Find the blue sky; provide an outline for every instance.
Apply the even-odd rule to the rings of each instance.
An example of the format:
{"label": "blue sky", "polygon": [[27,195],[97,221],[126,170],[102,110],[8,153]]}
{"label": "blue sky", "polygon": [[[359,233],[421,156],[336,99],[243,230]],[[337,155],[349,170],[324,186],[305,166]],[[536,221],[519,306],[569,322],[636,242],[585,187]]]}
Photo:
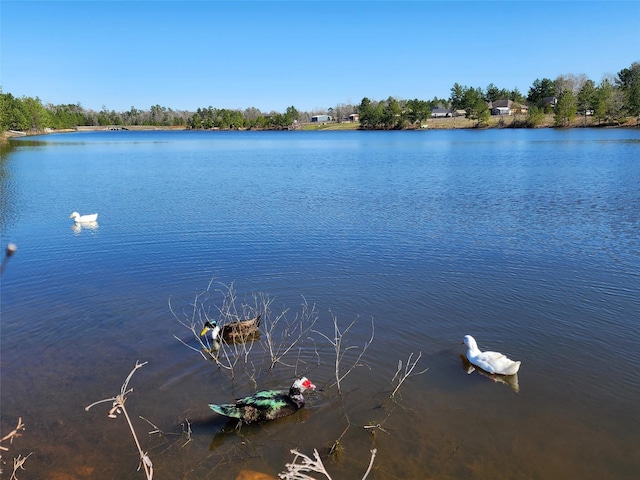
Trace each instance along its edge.
{"label": "blue sky", "polygon": [[359,104],[364,96],[377,101],[392,96],[401,99],[448,98],[453,83],[484,88],[492,82],[500,88],[518,88],[525,96],[534,79],[584,73],[598,84],[605,74],[614,74],[640,60],[640,1],[473,1],[281,1],[98,1],[22,1],[0,0],[1,69],[0,84],[4,93],[41,98],[44,104],[80,103],[84,108],[117,110],[146,109],[155,104],[174,109],[195,110],[200,107],[243,109],[250,107],[283,112],[291,105],[302,111],[317,111],[345,103]]}

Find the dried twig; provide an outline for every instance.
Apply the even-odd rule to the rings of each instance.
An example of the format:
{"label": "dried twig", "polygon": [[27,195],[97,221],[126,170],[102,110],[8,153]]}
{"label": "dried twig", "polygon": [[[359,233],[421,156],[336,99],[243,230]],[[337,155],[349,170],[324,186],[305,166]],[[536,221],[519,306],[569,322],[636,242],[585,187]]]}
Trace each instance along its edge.
{"label": "dried twig", "polygon": [[[325,468],[317,450],[315,448],[313,454],[313,459],[295,449],[290,451],[295,456],[292,462],[286,464],[287,471],[278,474],[279,478],[286,480],[315,480],[309,473],[320,473],[328,480],[333,480]],[[366,479],[372,468],[377,451],[376,449],[372,449],[369,465],[367,470],[361,480]],[[301,459],[301,463],[296,462]]]}
{"label": "dried twig", "polygon": [[383,422],[375,424],[364,425],[363,428],[366,429],[378,429],[383,432],[389,434],[389,432],[381,425],[385,422],[383,420]]}
{"label": "dried twig", "polygon": [[418,355],[413,361],[413,353],[410,354],[404,367],[404,371],[402,374],[403,364],[402,360],[399,360],[397,369],[392,379],[392,383],[397,380],[397,384],[395,388],[389,396],[390,401],[394,403],[393,407],[383,420],[376,423],[372,422],[369,424],[362,427],[367,430],[368,430],[375,435],[376,430],[389,434],[388,429],[384,428],[384,425],[391,415],[397,404],[395,396],[402,385],[409,377],[422,374],[429,370],[427,368],[417,373],[413,373],[422,355],[420,351]]}
{"label": "dried twig", "polygon": [[18,423],[14,430],[0,439],[0,446],[0,450],[4,451],[8,451],[9,449],[1,444],[2,442],[9,441],[9,444],[12,444],[14,438],[18,437],[22,435],[20,432],[25,430],[25,426],[23,422],[21,416],[18,420]]}
{"label": "dried twig", "polygon": [[143,420],[148,423],[148,424],[154,428],[153,430],[148,432],[148,436],[149,435],[157,434],[162,436],[166,435],[164,431],[163,431],[157,426],[143,416],[139,416],[139,418]]}
{"label": "dried twig", "polygon": [[[268,316],[270,301],[266,296],[253,295],[253,305],[245,303],[239,304],[236,292],[233,284],[229,285],[219,284],[219,288],[213,289],[213,278],[203,292],[197,293],[189,311],[179,315],[174,309],[169,298],[169,307],[172,314],[177,321],[191,332],[198,345],[197,347],[190,345],[176,335],[173,336],[185,346],[197,352],[206,359],[214,361],[219,367],[228,372],[235,378],[237,368],[254,368],[254,373],[248,373],[250,377],[255,375],[255,369],[250,361],[250,354],[254,346],[253,340],[259,338],[259,333],[243,342],[228,343],[218,338],[214,339],[208,336],[201,337],[200,333],[205,323],[213,321],[212,310],[217,310],[215,321],[221,326],[236,321],[259,316],[263,319]],[[219,305],[210,304],[209,300],[212,295],[220,295],[221,299]]]}
{"label": "dried twig", "polygon": [[[300,451],[294,449],[290,452],[295,455],[292,462],[286,464],[287,471],[279,474],[280,479],[293,480],[313,480],[314,477],[312,477],[306,473],[310,472],[321,473],[329,480],[332,480],[329,474],[326,470],[317,450],[315,448],[313,454],[315,459],[312,459],[308,456],[299,452]],[[298,459],[300,458],[302,463],[297,463]]]}
{"label": "dried twig", "polygon": [[122,385],[120,393],[114,397],[101,400],[93,403],[85,408],[86,412],[95,405],[107,402],[113,402],[112,407],[108,415],[109,418],[117,418],[117,414],[123,413],[126,419],[140,455],[140,462],[143,467],[148,480],[152,480],[153,476],[153,465],[147,453],[143,452],[127,411],[125,407],[126,395],[132,392],[133,388],[129,389],[128,384],[136,370],[144,366],[148,362],[140,363],[137,361],[135,366],[129,374]]}
{"label": "dried twig", "polygon": [[190,314],[181,316],[174,310],[171,302],[171,298],[168,300],[170,312],[179,323],[192,332],[193,336],[198,343],[200,347],[199,349],[188,344],[174,334],[174,336],[179,342],[202,355],[206,359],[215,358],[213,346],[207,343],[199,334],[200,331],[205,322],[210,319],[204,303],[201,297],[209,295],[213,279],[212,279],[204,291],[196,294]]}
{"label": "dried twig", "polygon": [[10,480],[18,480],[16,473],[19,469],[25,470],[23,466],[25,462],[28,458],[30,456],[34,453],[32,452],[25,457],[23,457],[19,454],[15,459],[14,457],[13,469],[12,476],[11,474]]}
{"label": "dried twig", "polygon": [[416,373],[412,373],[421,357],[422,353],[420,351],[416,359],[412,363],[413,351],[409,356],[404,369],[404,373],[400,376],[399,376],[402,369],[402,360],[399,360],[398,364],[398,368],[392,379],[393,383],[397,377],[398,382],[395,388],[391,394],[389,398],[394,398],[396,393],[405,381],[405,380],[411,376],[420,375],[425,373],[428,369],[428,368]]}
{"label": "dried twig", "polygon": [[377,451],[377,449],[372,449],[371,452],[371,456],[369,465],[367,469],[367,470],[362,478],[362,480],[366,480],[367,477],[371,470],[373,466],[374,461]]}
{"label": "dried twig", "polygon": [[320,335],[330,342],[334,349],[335,355],[335,360],[334,364],[335,372],[335,383],[330,386],[336,385],[341,394],[341,383],[351,372],[355,367],[360,365],[360,361],[366,351],[371,344],[374,338],[375,327],[373,318],[371,322],[371,337],[363,346],[359,354],[351,366],[344,370],[342,363],[344,357],[347,351],[358,348],[353,345],[344,347],[343,343],[345,336],[349,331],[357,322],[358,318],[354,319],[345,329],[341,331],[336,316],[332,314],[334,329],[334,338],[332,339],[321,332],[315,331]]}
{"label": "dried twig", "polygon": [[[11,446],[13,443],[13,439],[22,435],[20,432],[26,429],[21,417],[18,420],[17,426],[11,432],[0,439],[0,452],[6,452],[10,449],[1,444],[7,440]],[[10,480],[17,480],[16,472],[20,469],[25,470],[23,466],[27,458],[32,455],[33,451],[25,457],[19,454],[18,456],[13,458],[13,471]],[[3,463],[1,453],[0,455],[0,475],[3,473],[2,468]]]}
{"label": "dried twig", "polygon": [[276,364],[280,363],[286,366],[292,366],[286,364],[284,360],[285,356],[300,342],[306,337],[318,320],[319,316],[315,305],[309,305],[304,297],[300,314],[296,314],[295,318],[291,322],[287,318],[288,309],[282,310],[284,311],[273,319],[267,318],[265,324],[264,337],[263,344],[270,357],[270,369],[273,369]]}

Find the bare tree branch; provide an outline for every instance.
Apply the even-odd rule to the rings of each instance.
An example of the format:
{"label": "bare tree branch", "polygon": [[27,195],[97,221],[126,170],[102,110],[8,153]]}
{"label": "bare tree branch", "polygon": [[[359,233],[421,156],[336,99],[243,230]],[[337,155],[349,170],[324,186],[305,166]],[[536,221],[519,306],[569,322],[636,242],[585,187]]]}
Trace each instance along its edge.
{"label": "bare tree branch", "polygon": [[132,392],[133,388],[129,389],[128,385],[133,375],[138,369],[143,367],[148,362],[140,363],[136,360],[136,365],[129,374],[122,385],[120,393],[116,396],[98,401],[91,404],[84,409],[87,411],[95,405],[107,402],[113,402],[112,407],[108,415],[109,418],[117,418],[117,414],[123,413],[126,419],[140,455],[140,462],[144,469],[147,480],[152,480],[153,476],[153,465],[147,453],[143,451],[140,444],[128,413],[125,407],[126,395]]}

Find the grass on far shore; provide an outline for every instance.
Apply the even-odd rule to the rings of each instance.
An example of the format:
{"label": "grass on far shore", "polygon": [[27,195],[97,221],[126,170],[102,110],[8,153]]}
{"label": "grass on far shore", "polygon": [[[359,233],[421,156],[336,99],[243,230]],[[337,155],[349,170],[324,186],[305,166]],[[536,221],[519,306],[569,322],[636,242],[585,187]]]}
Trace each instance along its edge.
{"label": "grass on far shore", "polygon": [[[451,117],[447,118],[432,118],[423,123],[421,129],[465,129],[476,128],[477,121],[463,117]],[[526,115],[512,116],[514,115],[494,116],[492,114],[486,124],[480,128],[508,128],[513,126],[524,127],[527,119]],[[357,130],[360,126],[359,122],[346,122],[342,123],[328,122],[321,123],[310,123],[301,125],[301,130],[319,131],[320,130]],[[573,122],[567,127],[594,127],[605,126],[598,123],[597,119],[590,116],[586,117],[576,115]],[[542,121],[538,124],[536,128],[543,128],[554,127],[554,114],[547,114]],[[631,127],[638,126],[635,118],[631,118],[625,123],[617,126],[624,127]]]}
{"label": "grass on far shore", "polygon": [[[421,127],[415,126],[408,129],[424,129],[428,130],[441,129],[469,129],[476,128],[477,121],[463,117],[451,117],[449,118],[429,118]],[[301,123],[296,130],[313,131],[359,130],[360,122],[327,122],[317,123]],[[576,115],[573,122],[566,128],[579,127],[636,127],[640,126],[638,119],[631,117],[625,122],[617,125],[607,124],[599,124],[597,119],[591,116],[587,117]],[[515,126],[525,128],[527,119],[525,115],[511,116],[490,116],[488,122],[480,128],[509,128]],[[108,130],[113,128],[101,126],[80,126],[72,129],[22,132],[2,132],[0,140],[5,141],[13,136],[32,135],[40,135],[48,133],[54,133],[99,130]],[[127,130],[187,130],[186,126],[165,127],[153,126],[126,126]],[[554,114],[546,114],[544,118],[535,128],[545,128],[554,127]]]}

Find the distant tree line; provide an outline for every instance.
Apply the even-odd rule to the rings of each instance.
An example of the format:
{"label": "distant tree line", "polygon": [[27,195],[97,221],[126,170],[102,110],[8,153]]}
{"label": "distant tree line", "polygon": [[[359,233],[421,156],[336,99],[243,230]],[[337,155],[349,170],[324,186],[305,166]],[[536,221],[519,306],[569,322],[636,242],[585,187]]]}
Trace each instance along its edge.
{"label": "distant tree line", "polygon": [[546,114],[553,114],[555,126],[566,126],[571,124],[577,115],[588,116],[593,116],[599,124],[622,124],[629,118],[635,118],[640,124],[640,62],[634,62],[630,67],[622,70],[615,76],[606,77],[598,84],[583,75],[562,75],[553,80],[546,78],[535,80],[530,88],[526,97],[516,88],[512,90],[498,88],[493,82],[485,88],[463,86],[457,83],[453,85],[449,99],[445,100],[436,98],[429,102],[417,100],[400,100],[390,97],[386,100],[376,101],[364,98],[358,107],[361,127],[368,129],[402,129],[422,122],[430,118],[432,109],[441,108],[450,111],[452,115],[462,115],[476,121],[478,126],[485,124],[490,117],[489,103],[501,100],[511,100],[512,110],[517,117],[520,113],[521,107],[526,106],[527,114],[516,125],[533,128],[541,122]]}
{"label": "distant tree line", "polygon": [[175,110],[158,105],[151,106],[148,110],[140,110],[134,107],[124,112],[117,112],[103,107],[99,112],[84,108],[79,104],[55,105],[45,104],[37,97],[16,97],[0,90],[0,130],[41,131],[48,129],[70,129],[80,126],[151,126],[164,127],[181,126],[194,129],[287,129],[298,124],[309,122],[314,114],[329,114],[338,122],[344,121],[350,114],[358,113],[362,129],[397,129],[414,128],[423,124],[435,109],[445,109],[475,120],[478,126],[485,124],[490,117],[489,102],[510,99],[515,115],[519,115],[520,107],[526,106],[528,113],[516,124],[531,127],[538,125],[546,114],[553,113],[556,126],[570,125],[578,115],[593,116],[599,124],[619,124],[630,118],[636,118],[640,124],[640,62],[635,62],[628,68],[624,68],[615,75],[607,76],[598,84],[583,75],[562,75],[553,80],[546,78],[534,80],[526,97],[516,88],[512,90],[497,87],[492,83],[485,88],[464,86],[454,83],[449,99],[405,100],[392,97],[378,101],[364,97],[359,105],[339,104],[325,111],[311,112],[300,112],[292,105],[283,112],[262,112],[254,107],[243,110],[219,109],[210,106],[193,111]]}

